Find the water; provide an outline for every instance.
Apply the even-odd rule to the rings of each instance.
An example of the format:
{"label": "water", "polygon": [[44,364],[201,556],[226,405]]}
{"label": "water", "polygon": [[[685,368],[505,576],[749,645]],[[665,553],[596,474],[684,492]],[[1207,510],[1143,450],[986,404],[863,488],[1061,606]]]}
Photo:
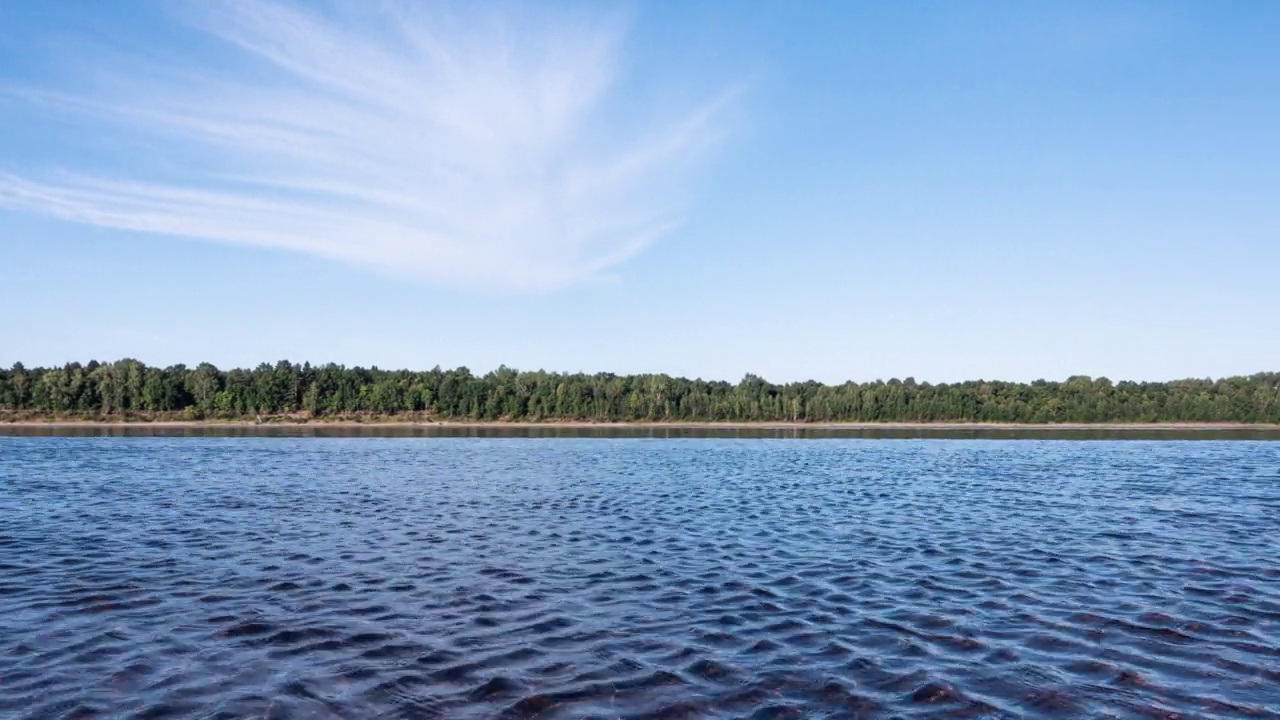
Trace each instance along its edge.
{"label": "water", "polygon": [[1280,440],[1280,426],[1201,427],[1169,426],[955,426],[935,425],[833,426],[811,425],[778,426],[758,425],[580,425],[576,426],[538,425],[404,425],[371,423],[366,425],[286,424],[241,425],[89,424],[55,424],[11,425],[0,423],[0,436],[55,437],[350,437],[515,438],[710,439],[939,439],[1140,440]]}
{"label": "water", "polygon": [[0,437],[0,717],[359,718],[903,717],[1068,718],[1280,717],[1280,443],[1264,442],[626,439],[22,438]]}

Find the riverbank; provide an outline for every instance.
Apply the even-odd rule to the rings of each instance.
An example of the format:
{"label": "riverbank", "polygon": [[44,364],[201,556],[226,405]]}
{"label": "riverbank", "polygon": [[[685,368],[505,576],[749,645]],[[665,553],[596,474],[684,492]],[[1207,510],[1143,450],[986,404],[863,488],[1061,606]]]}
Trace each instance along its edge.
{"label": "riverbank", "polygon": [[774,430],[1075,430],[1209,431],[1232,430],[1280,430],[1280,424],[1218,423],[1023,423],[941,422],[690,422],[668,421],[638,422],[602,422],[553,420],[536,422],[498,421],[429,421],[386,419],[300,419],[266,418],[260,422],[248,420],[159,420],[129,419],[115,420],[33,419],[7,420],[0,417],[0,427],[23,428],[101,428],[142,427],[178,429],[186,428],[318,427],[338,429],[377,428],[420,428],[569,429]]}

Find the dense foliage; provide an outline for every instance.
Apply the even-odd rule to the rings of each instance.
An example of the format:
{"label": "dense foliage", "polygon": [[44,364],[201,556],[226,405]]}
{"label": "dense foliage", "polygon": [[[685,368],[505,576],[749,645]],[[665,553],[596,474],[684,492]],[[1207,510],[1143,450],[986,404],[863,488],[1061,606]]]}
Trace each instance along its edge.
{"label": "dense foliage", "polygon": [[285,361],[252,369],[221,370],[209,364],[157,368],[129,359],[109,363],[70,364],[60,368],[24,368],[20,363],[0,372],[0,407],[8,416],[242,418],[288,415],[302,417],[404,416],[438,420],[737,421],[881,422],[892,421],[1063,422],[1280,422],[1280,372],[1224,379],[1113,383],[1105,378],[1074,377],[1062,382],[1019,383],[974,381],[952,384],[918,383],[912,379],[826,385],[815,382],[772,384],[751,374],[736,384],[651,375],[567,374],[500,369],[478,377],[465,368],[419,372],[295,364]]}

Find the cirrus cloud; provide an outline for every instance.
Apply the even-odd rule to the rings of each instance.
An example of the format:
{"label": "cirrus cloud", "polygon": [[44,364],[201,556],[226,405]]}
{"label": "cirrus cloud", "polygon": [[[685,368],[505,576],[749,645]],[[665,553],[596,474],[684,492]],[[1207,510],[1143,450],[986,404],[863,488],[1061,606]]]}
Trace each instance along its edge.
{"label": "cirrus cloud", "polygon": [[376,12],[338,14],[265,0],[234,0],[210,6],[188,20],[232,49],[235,63],[146,68],[145,73],[102,72],[88,89],[68,91],[36,86],[8,86],[5,94],[59,114],[72,115],[153,143],[169,156],[197,158],[184,173],[163,164],[110,172],[79,169],[0,171],[0,205],[109,228],[303,252],[451,285],[538,290],[595,278],[637,253],[677,223],[688,162],[715,138],[721,111],[736,93],[732,89],[652,121],[621,123],[608,101],[620,94],[621,23],[532,14],[515,20],[498,12],[453,19],[418,5],[378,5]]}

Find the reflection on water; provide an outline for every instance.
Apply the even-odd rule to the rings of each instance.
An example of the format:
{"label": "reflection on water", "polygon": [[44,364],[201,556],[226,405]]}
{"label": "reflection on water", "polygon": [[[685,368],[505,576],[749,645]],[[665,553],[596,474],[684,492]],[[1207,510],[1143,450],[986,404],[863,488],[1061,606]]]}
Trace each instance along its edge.
{"label": "reflection on water", "polygon": [[788,443],[727,439],[687,441],[359,438],[9,438],[0,438],[0,717],[348,718],[879,717],[1275,717],[1280,685],[1280,444],[1251,442],[948,442],[841,440]]}
{"label": "reflection on water", "polygon": [[1053,427],[957,427],[935,426],[835,427],[815,425],[810,427],[654,426],[456,425],[326,425],[322,424],[202,425],[179,426],[138,424],[21,426],[0,424],[0,436],[61,437],[245,437],[404,438],[432,437],[445,438],[522,438],[789,439],[975,439],[998,440],[1022,439],[1045,440],[1280,440],[1280,427],[1179,428]]}

